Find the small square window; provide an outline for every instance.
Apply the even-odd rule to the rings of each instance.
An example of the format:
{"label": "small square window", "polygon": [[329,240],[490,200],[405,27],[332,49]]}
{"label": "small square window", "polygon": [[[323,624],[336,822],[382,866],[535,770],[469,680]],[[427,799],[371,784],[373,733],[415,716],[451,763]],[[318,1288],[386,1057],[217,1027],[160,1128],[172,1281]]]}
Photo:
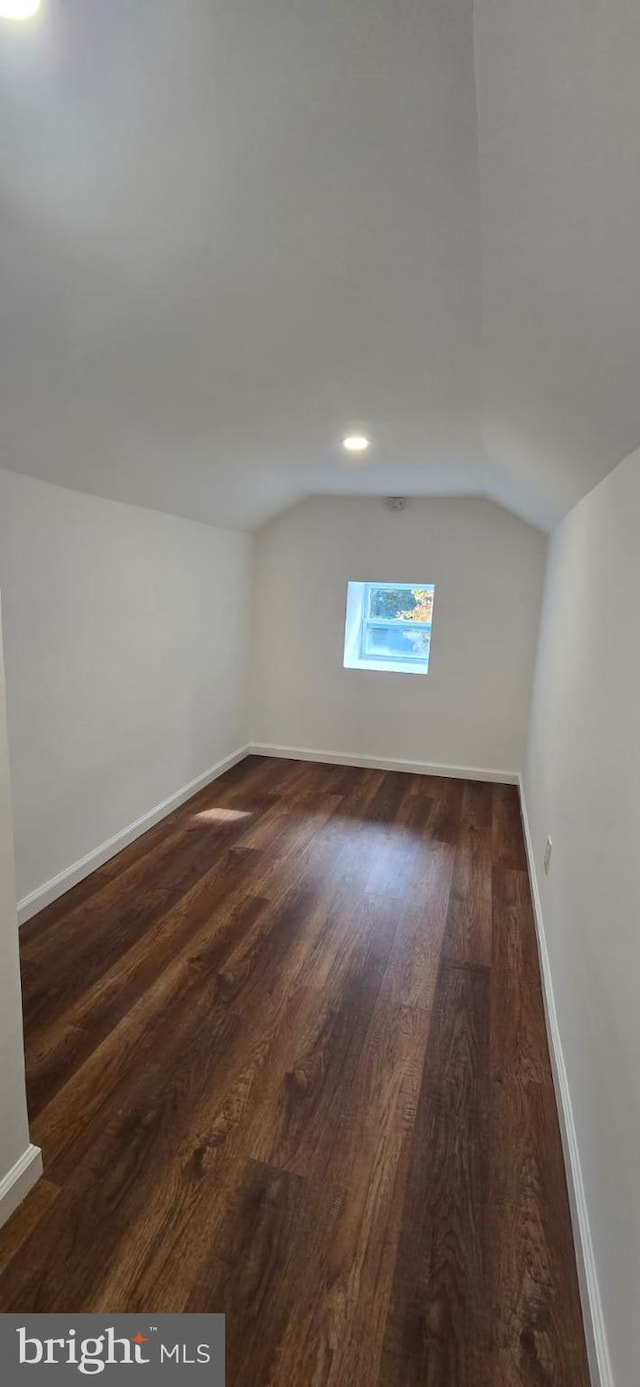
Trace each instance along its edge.
{"label": "small square window", "polygon": [[434,591],[434,584],[412,583],[399,584],[348,582],[344,654],[344,667],[412,673],[427,673],[429,665]]}

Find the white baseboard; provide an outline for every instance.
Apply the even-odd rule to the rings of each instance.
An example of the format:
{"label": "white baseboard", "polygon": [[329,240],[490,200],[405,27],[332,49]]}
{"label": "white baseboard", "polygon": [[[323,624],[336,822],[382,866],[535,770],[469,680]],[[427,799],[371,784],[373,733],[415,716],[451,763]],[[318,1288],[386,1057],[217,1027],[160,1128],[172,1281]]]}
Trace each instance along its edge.
{"label": "white baseboard", "polygon": [[553,985],[532,841],[522,781],[519,777],[521,811],[532,895],[547,1031],[564,1155],[586,1339],[593,1387],[615,1387],[608,1347],[603,1310],[599,1287],[570,1093],[555,1004]]}
{"label": "white baseboard", "polygon": [[42,1154],[40,1148],[30,1144],[15,1164],[0,1181],[0,1228],[7,1222],[22,1201],[40,1178],[43,1171]]}
{"label": "white baseboard", "polygon": [[197,792],[247,756],[252,749],[247,745],[232,753],[204,772],[80,859],[18,901],[18,920],[21,925],[118,853]]}
{"label": "white baseboard", "polygon": [[519,773],[489,768],[466,767],[369,756],[264,744],[252,744],[248,750],[253,754],[298,760],[402,772],[512,784],[519,784]]}

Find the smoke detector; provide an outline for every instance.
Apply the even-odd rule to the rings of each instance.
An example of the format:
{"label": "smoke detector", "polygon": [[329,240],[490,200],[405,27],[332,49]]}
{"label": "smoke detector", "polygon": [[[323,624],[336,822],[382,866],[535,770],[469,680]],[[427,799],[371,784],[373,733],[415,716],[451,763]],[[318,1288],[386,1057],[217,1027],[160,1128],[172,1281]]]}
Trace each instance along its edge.
{"label": "smoke detector", "polygon": [[406,505],[406,498],[399,496],[392,496],[385,498],[384,503],[387,509],[394,511],[400,511],[404,509]]}

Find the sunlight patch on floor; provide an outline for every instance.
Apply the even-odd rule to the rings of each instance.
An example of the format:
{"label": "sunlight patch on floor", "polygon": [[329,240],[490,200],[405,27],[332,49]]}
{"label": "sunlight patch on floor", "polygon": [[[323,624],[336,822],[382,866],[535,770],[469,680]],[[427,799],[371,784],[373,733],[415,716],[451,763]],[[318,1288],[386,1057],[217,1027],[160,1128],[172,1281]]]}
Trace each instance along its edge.
{"label": "sunlight patch on floor", "polygon": [[252,817],[251,811],[245,811],[233,809],[219,808],[212,808],[196,813],[193,817],[194,822],[217,824],[227,823]]}

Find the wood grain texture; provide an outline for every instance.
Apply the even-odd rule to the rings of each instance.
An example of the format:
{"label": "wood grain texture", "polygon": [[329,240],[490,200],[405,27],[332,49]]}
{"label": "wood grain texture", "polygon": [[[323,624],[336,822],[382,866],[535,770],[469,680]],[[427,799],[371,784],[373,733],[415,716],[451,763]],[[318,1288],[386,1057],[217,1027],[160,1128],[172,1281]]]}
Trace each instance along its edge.
{"label": "wood grain texture", "polygon": [[488,1324],[485,1295],[485,1216],[488,1178],[486,1137],[488,1069],[489,975],[486,971],[461,968],[442,960],[435,994],[427,1056],[416,1116],[380,1382],[387,1384],[403,1381],[410,1387],[425,1382],[446,1385],[481,1383],[488,1352]]}
{"label": "wood grain texture", "polygon": [[29,1099],[33,1137],[43,1148],[46,1175],[0,1234],[0,1311],[225,1311],[231,1387],[544,1387],[587,1387],[588,1377],[561,1147],[548,1052],[517,794],[512,787],[250,756],[30,922],[21,937]]}

